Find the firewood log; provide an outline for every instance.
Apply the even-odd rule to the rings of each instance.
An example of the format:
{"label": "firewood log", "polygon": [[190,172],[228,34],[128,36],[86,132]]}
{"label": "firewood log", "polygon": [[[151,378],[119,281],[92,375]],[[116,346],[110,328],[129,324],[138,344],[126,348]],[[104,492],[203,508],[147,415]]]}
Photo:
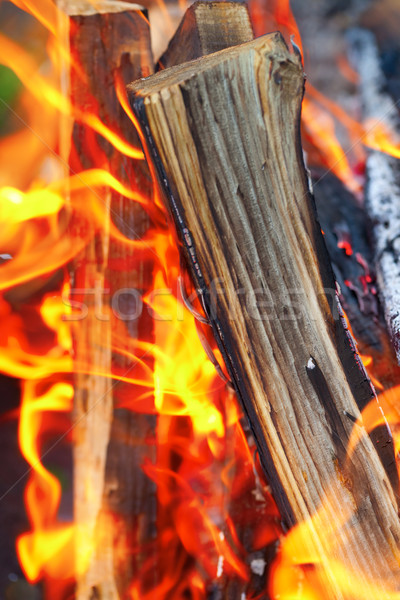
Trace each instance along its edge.
{"label": "firewood log", "polygon": [[[177,65],[212,53],[227,48],[250,41],[254,38],[247,5],[240,2],[199,0],[188,8],[175,34],[171,40],[167,50],[161,58],[158,64],[160,69]],[[235,524],[235,531],[240,541],[247,552],[247,562],[250,566],[250,577],[249,581],[235,580],[222,574],[213,583],[214,594],[218,593],[221,598],[229,599],[240,598],[249,594],[260,594],[265,590],[268,571],[266,567],[267,560],[271,558],[273,548],[268,548],[268,553],[256,551],[252,548],[252,536],[245,522],[240,528],[239,523],[243,522],[241,515],[244,511],[255,515],[259,513],[260,524],[264,516],[264,503],[256,502],[257,494],[255,490],[235,502],[230,498],[228,489],[226,501]],[[245,427],[250,443],[253,439],[249,428]],[[228,448],[232,440],[228,438],[224,441]],[[258,570],[251,567],[253,564],[261,565]]]}
{"label": "firewood log", "polygon": [[351,336],[344,330],[335,290],[335,284],[308,187],[300,145],[299,126],[304,77],[299,57],[289,52],[280,34],[273,34],[170,69],[128,86],[131,100],[147,140],[147,154],[154,162],[185,253],[233,382],[256,437],[260,456],[280,511],[289,526],[306,521],[323,506],[334,529],[335,546],[331,546],[323,532],[310,525],[306,552],[319,560],[327,598],[344,598],[329,558],[339,561],[368,585],[369,576],[398,588],[400,571],[395,552],[400,534],[396,501],[385,472],[369,437],[365,434],[350,458],[345,451],[355,419],[359,416],[357,402],[371,396],[373,390],[353,349]]}
{"label": "firewood log", "polygon": [[[386,320],[398,361],[400,365],[400,160],[380,151],[374,150],[369,152],[366,165],[367,181],[365,196],[365,205],[371,222],[375,264],[380,297],[382,301]],[[353,63],[360,76],[360,90],[363,108],[363,116],[367,123],[367,127],[383,127],[400,142],[400,118],[398,108],[385,89],[385,79],[381,69],[379,55],[373,34],[365,30],[353,30],[348,36]]]}
{"label": "firewood log", "polygon": [[160,69],[172,66],[233,46],[249,41],[254,37],[246,3],[230,1],[219,1],[199,0],[190,6],[186,12],[175,34],[171,40],[167,49],[160,59],[158,64]]}
{"label": "firewood log", "polygon": [[[88,308],[87,317],[74,323],[74,349],[78,373],[75,378],[74,419],[74,505],[75,519],[78,524],[77,559],[80,569],[77,578],[77,600],[101,597],[110,600],[125,597],[129,585],[140,570],[144,557],[136,550],[151,540],[155,517],[155,487],[141,470],[144,454],[150,452],[147,442],[154,428],[153,417],[135,414],[115,407],[119,385],[106,376],[116,366],[127,378],[132,371],[132,363],[120,353],[113,353],[112,337],[116,324],[111,302],[119,294],[118,309],[125,319],[126,338],[139,336],[150,341],[151,325],[148,321],[130,318],[129,307],[121,307],[121,289],[141,291],[148,288],[151,275],[150,267],[140,261],[133,268],[122,265],[132,265],[132,249],[110,237],[109,218],[129,239],[137,239],[144,235],[149,226],[149,218],[141,206],[106,187],[100,191],[104,205],[104,228],[93,232],[89,243],[72,267],[72,301],[79,301]],[[122,2],[101,2],[94,5],[84,2],[69,2],[66,8],[70,21],[69,44],[73,62],[70,72],[71,101],[78,109],[98,115],[102,123],[121,136],[123,131],[125,142],[140,149],[138,137],[117,98],[115,89],[116,77],[121,78],[123,86],[129,81],[151,74],[153,68],[148,21],[140,6]],[[103,167],[122,183],[150,196],[152,187],[151,178],[144,161],[130,159],[77,120],[73,125],[69,166],[74,173],[93,167]],[[86,365],[87,374],[81,373],[82,365]],[[84,555],[89,548],[89,559]]]}

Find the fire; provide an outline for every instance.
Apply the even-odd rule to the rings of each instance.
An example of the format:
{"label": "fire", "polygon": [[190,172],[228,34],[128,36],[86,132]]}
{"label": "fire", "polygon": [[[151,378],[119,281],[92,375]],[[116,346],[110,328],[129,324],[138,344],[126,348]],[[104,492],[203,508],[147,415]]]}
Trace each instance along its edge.
{"label": "fire", "polygon": [[383,124],[377,120],[368,120],[365,124],[365,144],[372,149],[381,151],[390,155],[396,158],[400,158],[400,141],[395,139],[393,132],[391,131]]}
{"label": "fire", "polygon": [[[71,444],[73,436],[74,375],[86,374],[121,383],[116,394],[117,407],[158,417],[155,440],[157,457],[142,464],[143,471],[157,486],[157,540],[149,540],[149,548],[134,548],[134,553],[146,555],[139,576],[132,579],[129,591],[131,600],[160,600],[171,597],[204,600],[209,592],[209,583],[230,578],[250,586],[251,572],[248,557],[282,538],[280,517],[263,477],[251,435],[243,431],[241,413],[232,390],[216,372],[214,363],[224,363],[207,326],[197,323],[182,297],[179,280],[183,278],[175,239],[165,223],[166,216],[153,170],[153,190],[151,198],[132,182],[121,181],[111,173],[98,144],[94,167],[65,176],[65,166],[59,157],[61,141],[57,130],[60,117],[75,121],[111,144],[117,151],[138,163],[144,160],[143,150],[130,144],[120,132],[100,121],[95,98],[89,111],[74,105],[58,85],[63,65],[80,71],[59,38],[59,30],[68,26],[67,17],[49,0],[15,0],[15,4],[38,20],[46,29],[48,57],[53,61],[44,67],[17,43],[0,34],[1,62],[15,72],[24,87],[18,102],[27,120],[27,127],[0,140],[0,156],[5,167],[0,179],[0,202],[2,250],[0,312],[4,320],[0,336],[0,370],[23,381],[19,423],[19,445],[30,470],[24,498],[31,528],[17,539],[18,558],[29,582],[45,581],[47,598],[63,600],[75,579],[89,568],[91,559],[115,524],[115,514],[104,515],[95,532],[83,530],[87,541],[76,551],[77,540],[85,539],[74,520],[65,523],[59,515],[62,492],[60,481],[46,465],[46,454],[55,444]],[[78,332],[83,307],[69,272],[71,264],[100,231],[108,230],[109,238],[132,252],[124,261],[110,257],[109,267],[128,271],[146,260],[151,266],[151,283],[140,299],[152,318],[153,340],[130,337],[124,324],[106,303],[100,316],[111,323],[110,340],[98,340],[116,356],[130,362],[132,368],[126,371],[115,360],[109,369],[94,363],[89,347],[86,359],[74,357],[73,336]],[[328,569],[348,598],[381,598],[382,590],[371,583],[367,591],[343,565],[334,562],[328,551],[317,556],[308,551],[307,537],[313,527],[325,533],[325,546],[333,545],[336,532],[330,519],[329,492],[325,503],[308,522],[300,524],[284,537],[269,583],[270,598],[313,600],[324,598],[323,573]],[[350,160],[336,138],[335,119],[345,125],[353,142],[360,136],[366,145],[399,156],[399,145],[377,124],[361,126],[311,87],[303,105],[303,135],[319,148],[319,163],[332,170],[357,194],[361,185],[353,164],[365,160],[364,152],[358,149]],[[128,239],[111,219],[103,198],[106,189],[144,208],[153,224],[141,239]],[[257,34],[277,27],[302,50],[301,39],[288,1],[271,3],[268,12],[260,2],[250,3]],[[397,388],[379,397],[385,417],[376,403],[367,408],[354,428],[349,454],[362,433],[386,422],[398,428]],[[116,96],[135,127],[137,123],[128,104],[122,79],[115,73]],[[341,528],[352,515],[344,514],[334,527]],[[195,301],[196,314],[203,313],[199,301]],[[122,543],[119,552],[123,558],[128,550]],[[166,6],[160,1],[161,11],[169,18]],[[396,438],[395,452],[400,451],[400,438]]]}
{"label": "fire", "polygon": [[318,140],[317,146],[322,164],[337,175],[346,185],[351,192],[358,193],[361,191],[361,183],[355,175],[350,165],[347,157],[335,135],[335,124],[331,114],[323,110],[313,101],[306,97],[303,102],[302,114],[303,116],[303,135],[313,143]]}
{"label": "fire", "polygon": [[[303,135],[306,141],[310,141],[314,148],[318,153],[317,160],[312,156],[312,164],[319,163],[334,173],[347,187],[354,194],[359,195],[361,191],[361,181],[358,173],[363,172],[366,158],[365,147],[372,150],[377,150],[388,154],[396,158],[400,158],[400,142],[393,131],[388,130],[381,121],[371,119],[363,124],[357,121],[349,115],[336,103],[314,88],[310,83],[306,85],[306,95],[303,105]],[[345,151],[336,135],[336,124],[341,125],[345,130],[349,145]]]}
{"label": "fire", "polygon": [[[327,581],[334,582],[335,591],[338,596],[351,600],[379,600],[383,598],[390,600],[398,600],[400,595],[393,583],[376,584],[373,579],[360,575],[345,564],[334,559],[334,551],[337,541],[342,535],[349,536],[344,527],[350,522],[352,512],[346,507],[340,515],[331,512],[330,500],[328,491],[324,504],[309,521],[305,521],[291,530],[284,540],[275,563],[269,591],[273,600],[320,600],[326,597]],[[324,547],[320,552],[316,553],[314,549],[309,550],[309,540],[313,535],[314,530],[318,531]]]}

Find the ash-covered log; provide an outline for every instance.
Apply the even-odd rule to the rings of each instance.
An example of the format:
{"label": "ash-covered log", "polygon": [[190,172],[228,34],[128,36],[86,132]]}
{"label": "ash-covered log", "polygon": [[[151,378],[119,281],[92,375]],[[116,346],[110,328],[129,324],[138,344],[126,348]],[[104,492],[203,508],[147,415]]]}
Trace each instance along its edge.
{"label": "ash-covered log", "polygon": [[[365,194],[365,205],[371,223],[377,281],[387,324],[399,362],[400,364],[400,160],[377,150],[370,150],[366,163],[367,183]],[[373,34],[365,30],[352,30],[348,36],[352,62],[359,75],[363,115],[367,129],[380,128],[393,136],[400,144],[400,121],[399,110],[386,90],[385,78],[381,69],[378,49]]]}
{"label": "ash-covered log", "polygon": [[400,572],[395,552],[400,533],[396,501],[383,467],[369,437],[365,434],[349,460],[345,450],[358,412],[356,397],[360,404],[372,397],[371,386],[341,321],[334,280],[309,191],[301,150],[299,126],[304,77],[300,57],[289,52],[280,34],[274,34],[164,71],[129,86],[130,98],[147,140],[147,154],[156,167],[189,264],[232,379],[256,437],[261,459],[282,515],[289,526],[308,520],[323,505],[335,530],[335,544],[333,548],[324,533],[311,526],[306,542],[308,554],[319,560],[327,598],[345,598],[328,558],[340,561],[368,586],[370,576],[398,587]]}

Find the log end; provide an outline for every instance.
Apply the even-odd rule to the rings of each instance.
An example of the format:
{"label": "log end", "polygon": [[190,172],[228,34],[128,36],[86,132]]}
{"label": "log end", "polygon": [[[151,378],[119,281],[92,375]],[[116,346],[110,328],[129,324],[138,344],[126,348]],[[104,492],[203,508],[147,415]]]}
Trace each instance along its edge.
{"label": "log end", "polygon": [[188,8],[175,34],[171,40],[167,49],[160,59],[158,67],[160,70],[181,63],[185,62],[252,40],[254,36],[247,6],[244,2],[198,0]]}

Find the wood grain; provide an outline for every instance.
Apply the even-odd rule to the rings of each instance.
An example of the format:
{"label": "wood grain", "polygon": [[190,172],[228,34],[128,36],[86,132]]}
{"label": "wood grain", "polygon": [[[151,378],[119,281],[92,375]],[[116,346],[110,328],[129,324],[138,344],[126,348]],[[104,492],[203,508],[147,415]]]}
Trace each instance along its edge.
{"label": "wood grain", "polygon": [[346,415],[359,416],[357,401],[371,394],[371,387],[342,324],[336,302],[335,285],[309,191],[301,152],[299,125],[304,76],[299,58],[289,52],[280,34],[275,34],[163,71],[129,87],[132,104],[138,115],[172,215],[196,284],[203,294],[217,339],[234,383],[255,435],[262,461],[280,510],[289,526],[306,521],[322,508],[334,531],[335,547],[311,522],[306,542],[311,556],[319,556],[324,573],[327,598],[346,598],[335,578],[329,558],[341,561],[367,584],[369,573],[381,582],[389,581],[397,590],[400,584],[397,549],[400,532],[396,501],[383,468],[369,438],[364,434],[350,460],[346,458],[346,448],[354,422]]}
{"label": "wood grain", "polygon": [[[159,61],[159,68],[170,67],[205,56],[217,51],[251,41],[254,38],[247,5],[240,2],[198,0],[188,8],[176,32],[170,42],[166,52]],[[273,547],[254,550],[253,538],[254,532],[244,515],[252,515],[255,523],[265,524],[265,504],[257,501],[260,496],[258,489],[254,488],[234,499],[230,489],[226,489],[224,496],[224,504],[226,512],[232,518],[237,536],[246,553],[246,561],[250,566],[250,576],[248,580],[237,579],[223,573],[212,583],[213,595],[228,600],[235,600],[243,597],[264,594],[269,569],[264,567],[258,571],[251,568],[252,563],[259,564],[264,561],[268,565],[272,564]],[[227,469],[235,459],[234,449],[235,437],[227,431],[225,439]],[[244,431],[251,449],[254,445],[254,440],[249,427],[245,424]],[[225,527],[223,534],[229,536],[229,528]]]}
{"label": "wood grain", "polygon": [[253,39],[253,31],[246,3],[231,1],[219,1],[199,0],[188,8],[176,32],[169,43],[168,48],[157,63],[161,69],[176,65],[233,46],[249,41]]}

